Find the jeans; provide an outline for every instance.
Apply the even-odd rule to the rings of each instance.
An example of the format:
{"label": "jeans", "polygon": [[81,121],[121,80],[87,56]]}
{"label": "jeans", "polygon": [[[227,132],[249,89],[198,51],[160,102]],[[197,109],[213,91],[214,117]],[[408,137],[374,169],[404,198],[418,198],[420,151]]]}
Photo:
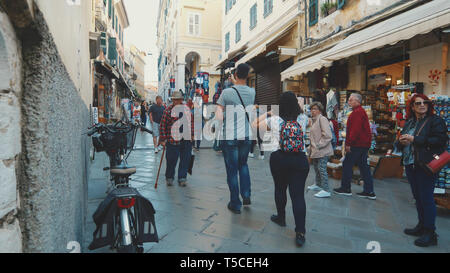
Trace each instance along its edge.
{"label": "jeans", "polygon": [[[251,144],[251,140],[224,140],[222,143],[223,152],[227,175],[227,181],[230,192],[230,204],[233,209],[240,210],[242,205],[241,201],[239,198],[239,192],[243,199],[250,198],[251,194],[251,184],[249,170],[247,162]],[[239,183],[238,180],[238,174],[239,176]]]}
{"label": "jeans", "polygon": [[187,174],[192,153],[192,145],[191,141],[182,140],[179,145],[174,145],[167,143],[166,146],[166,160],[167,164],[166,169],[166,179],[174,179],[175,175],[175,170],[179,157],[180,161],[178,171],[178,180],[183,179],[184,181],[187,177]]}
{"label": "jeans", "polygon": [[307,159],[305,153],[291,154],[279,151],[272,153],[270,159],[270,166],[275,186],[275,200],[278,216],[285,219],[285,209],[287,202],[287,188],[289,188],[295,222],[296,226],[295,231],[304,234],[306,231],[305,223],[306,215],[306,205],[304,195],[306,181],[309,171],[309,164]]}
{"label": "jeans", "polygon": [[353,166],[356,164],[359,168],[364,182],[363,191],[366,193],[374,193],[374,188],[372,175],[370,171],[370,167],[369,167],[367,162],[368,156],[368,152],[369,148],[351,147],[351,152],[345,154],[345,159],[343,163],[343,172],[341,188],[349,192],[351,189],[351,182],[353,174]]}
{"label": "jeans", "polygon": [[435,231],[435,222],[437,211],[435,202],[434,197],[434,193],[435,183],[438,178],[437,176],[431,176],[426,173],[421,167],[414,167],[414,165],[407,165],[405,168],[407,177],[411,187],[413,196],[416,201],[416,206],[418,214],[419,224],[423,227]]}
{"label": "jeans", "polygon": [[329,192],[331,190],[329,189],[328,176],[327,167],[328,157],[324,157],[320,158],[316,158],[312,159],[312,161],[316,175],[316,185],[320,187],[325,191]]}

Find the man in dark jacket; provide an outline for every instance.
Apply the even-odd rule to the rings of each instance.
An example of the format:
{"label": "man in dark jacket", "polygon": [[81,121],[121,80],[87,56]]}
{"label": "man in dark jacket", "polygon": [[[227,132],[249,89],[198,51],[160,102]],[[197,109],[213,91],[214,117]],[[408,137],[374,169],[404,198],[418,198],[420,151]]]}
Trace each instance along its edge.
{"label": "man in dark jacket", "polygon": [[351,181],[353,173],[353,167],[356,163],[360,170],[364,183],[364,189],[362,193],[358,193],[358,196],[362,198],[367,198],[372,200],[376,200],[376,196],[374,192],[373,179],[367,162],[369,149],[371,145],[371,131],[368,117],[365,111],[362,107],[362,99],[361,95],[355,93],[350,96],[348,103],[353,110],[352,114],[348,117],[345,145],[346,156],[343,165],[343,173],[341,187],[334,190],[334,193],[347,196],[352,196],[351,187]]}

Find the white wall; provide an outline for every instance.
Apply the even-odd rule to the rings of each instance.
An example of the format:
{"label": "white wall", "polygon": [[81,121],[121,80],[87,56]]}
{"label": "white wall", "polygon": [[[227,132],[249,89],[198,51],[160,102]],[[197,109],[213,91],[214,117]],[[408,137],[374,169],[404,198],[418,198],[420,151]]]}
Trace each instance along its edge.
{"label": "white wall", "polygon": [[[411,82],[423,82],[425,87],[425,94],[432,94],[434,91],[437,94],[445,94],[450,95],[449,90],[450,86],[448,76],[447,79],[447,86],[444,88],[442,85],[442,81],[439,82],[439,86],[433,87],[429,82],[429,77],[430,70],[435,70],[442,71],[442,49],[443,43],[438,44],[422,48],[415,50],[409,52],[410,56],[411,66]],[[449,55],[449,61],[450,59],[450,53]]]}
{"label": "white wall", "polygon": [[89,32],[91,21],[91,0],[81,0],[79,5],[69,5],[66,0],[35,0],[40,10],[41,10],[53,36],[59,52],[70,76],[75,85],[78,89],[83,100],[87,106],[92,103],[92,84],[90,78],[90,65],[89,42]]}

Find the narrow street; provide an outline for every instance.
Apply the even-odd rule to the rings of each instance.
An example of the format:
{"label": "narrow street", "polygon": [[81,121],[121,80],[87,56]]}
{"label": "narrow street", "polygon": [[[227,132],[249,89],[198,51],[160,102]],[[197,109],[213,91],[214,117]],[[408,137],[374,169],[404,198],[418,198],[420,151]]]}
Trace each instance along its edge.
{"label": "narrow street", "polygon": [[[158,189],[153,188],[162,152],[155,156],[151,136],[138,132],[135,151],[130,155],[129,164],[137,167],[137,174],[132,177],[132,186],[152,202],[156,210],[156,222],[160,243],[144,244],[145,253],[191,253],[196,252],[215,253],[250,253],[259,252],[272,253],[289,252],[312,253],[368,253],[367,244],[373,240],[380,243],[382,253],[411,253],[450,252],[450,212],[439,209],[436,223],[439,236],[439,243],[437,247],[421,248],[414,246],[414,237],[403,235],[403,228],[416,225],[416,212],[410,188],[406,181],[394,179],[375,180],[375,188],[378,198],[375,202],[354,196],[349,198],[334,195],[329,199],[318,199],[313,196],[313,192],[306,192],[307,211],[306,228],[307,226],[306,243],[303,248],[297,248],[294,242],[295,235],[292,208],[289,199],[287,209],[287,227],[282,228],[270,221],[270,216],[276,212],[273,194],[273,183],[269,167],[269,155],[263,160],[248,158],[252,182],[252,206],[243,209],[241,215],[233,215],[226,207],[229,195],[222,155],[210,149],[211,143],[202,143],[204,148],[197,152],[193,175],[188,177],[188,187],[180,188],[176,183],[174,187],[168,188],[165,183],[165,160],[162,166]],[[89,207],[85,242],[88,247],[95,227],[91,217],[100,202],[105,198],[107,172],[103,172],[103,167],[107,166],[106,156],[97,153],[89,182]],[[311,170],[306,185],[313,184],[315,174]],[[360,192],[363,187],[353,185],[353,193]],[[94,252],[99,253],[110,252],[109,248],[104,248]],[[333,185],[338,186],[339,181],[330,179]]]}

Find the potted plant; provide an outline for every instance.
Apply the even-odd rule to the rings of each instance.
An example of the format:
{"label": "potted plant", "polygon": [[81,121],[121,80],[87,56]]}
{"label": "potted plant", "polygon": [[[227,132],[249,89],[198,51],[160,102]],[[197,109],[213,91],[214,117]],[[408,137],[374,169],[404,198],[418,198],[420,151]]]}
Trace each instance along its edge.
{"label": "potted plant", "polygon": [[330,4],[327,0],[327,2],[323,3],[321,7],[321,12],[323,17],[325,17],[329,15]]}
{"label": "potted plant", "polygon": [[329,7],[328,14],[329,15],[336,11],[337,9],[337,2],[332,2],[334,3],[328,3]]}

